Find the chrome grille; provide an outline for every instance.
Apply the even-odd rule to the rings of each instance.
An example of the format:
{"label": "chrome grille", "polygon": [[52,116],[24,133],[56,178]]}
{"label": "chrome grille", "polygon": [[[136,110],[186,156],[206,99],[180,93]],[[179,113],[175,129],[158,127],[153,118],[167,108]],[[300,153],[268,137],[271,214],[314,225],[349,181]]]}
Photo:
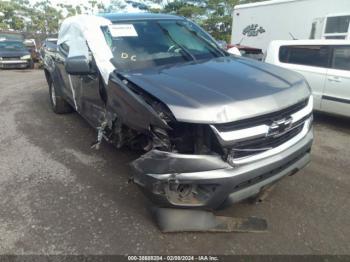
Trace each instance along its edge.
{"label": "chrome grille", "polygon": [[296,104],[277,112],[270,113],[265,115],[252,118],[248,119],[240,120],[235,122],[215,125],[218,131],[223,132],[235,130],[262,125],[262,124],[271,125],[273,121],[279,120],[289,116],[305,107],[307,105],[308,99],[306,99]]}
{"label": "chrome grille", "polygon": [[249,156],[255,154],[261,153],[279,146],[286,142],[301,132],[303,128],[303,125],[299,125],[298,127],[290,130],[282,135],[278,137],[266,137],[254,139],[242,142],[237,143],[231,150],[232,157],[236,158],[240,158]]}
{"label": "chrome grille", "polygon": [[211,127],[223,148],[228,151],[228,158],[232,162],[240,163],[247,162],[246,159],[256,160],[260,158],[266,157],[270,154],[275,154],[286,149],[291,143],[295,143],[303,137],[308,131],[312,121],[313,97],[309,98],[282,110],[261,116],[225,124],[213,125]]}

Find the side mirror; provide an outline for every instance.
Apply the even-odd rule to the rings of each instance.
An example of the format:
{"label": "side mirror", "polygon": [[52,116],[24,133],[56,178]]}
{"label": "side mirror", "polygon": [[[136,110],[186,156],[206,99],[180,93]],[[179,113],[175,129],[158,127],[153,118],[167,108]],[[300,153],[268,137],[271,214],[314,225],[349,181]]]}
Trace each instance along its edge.
{"label": "side mirror", "polygon": [[74,57],[70,57],[66,58],[65,63],[65,70],[66,70],[68,74],[75,75],[85,75],[93,73],[90,67],[90,64],[89,59],[84,56],[76,56]]}

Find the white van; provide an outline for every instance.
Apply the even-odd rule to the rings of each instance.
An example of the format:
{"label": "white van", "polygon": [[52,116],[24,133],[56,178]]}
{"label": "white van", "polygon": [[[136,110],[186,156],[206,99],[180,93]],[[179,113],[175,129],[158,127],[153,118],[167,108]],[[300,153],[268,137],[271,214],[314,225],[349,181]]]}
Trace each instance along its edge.
{"label": "white van", "polygon": [[312,90],[314,97],[314,109],[317,110],[346,116],[350,116],[350,40],[299,40],[281,41],[279,40],[271,42],[268,48],[265,62],[273,64],[299,72],[306,78]]}

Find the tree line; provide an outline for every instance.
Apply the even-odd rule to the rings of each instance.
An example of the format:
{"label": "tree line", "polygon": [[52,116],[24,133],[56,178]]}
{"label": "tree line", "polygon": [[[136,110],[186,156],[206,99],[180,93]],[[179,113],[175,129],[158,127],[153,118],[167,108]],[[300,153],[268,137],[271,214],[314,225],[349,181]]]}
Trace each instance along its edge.
{"label": "tree line", "polygon": [[[59,24],[67,17],[79,14],[106,13],[111,12],[123,12],[127,4],[131,4],[134,7],[144,11],[159,13],[170,13],[186,17],[196,22],[209,32],[217,39],[229,42],[230,38],[232,23],[232,14],[234,6],[239,3],[256,2],[262,0],[248,0],[244,1],[236,0],[176,0],[172,1],[166,0],[141,0],[137,1],[129,0],[112,0],[107,4],[97,0],[88,0],[82,5],[64,4],[62,3],[55,6],[48,0],[39,0],[33,3],[28,0],[16,0],[8,1],[0,0],[0,30],[7,30],[9,29],[48,36],[57,34],[59,28]],[[157,8],[152,7],[150,3],[157,3]]]}

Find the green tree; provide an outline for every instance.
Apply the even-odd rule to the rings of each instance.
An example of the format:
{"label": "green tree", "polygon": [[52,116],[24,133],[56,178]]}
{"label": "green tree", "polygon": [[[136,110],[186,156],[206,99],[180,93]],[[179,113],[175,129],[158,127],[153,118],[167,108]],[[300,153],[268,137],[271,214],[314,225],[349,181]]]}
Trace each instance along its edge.
{"label": "green tree", "polygon": [[198,1],[190,1],[176,0],[172,2],[171,2],[166,5],[165,6],[161,12],[174,14],[185,17],[200,23],[201,17],[202,16],[206,13],[205,6],[206,8],[206,1],[202,1],[202,4]]}
{"label": "green tree", "polygon": [[5,29],[24,30],[25,28],[25,14],[27,10],[26,6],[29,2],[24,0],[2,1],[0,0],[0,29]]}
{"label": "green tree", "polygon": [[219,40],[224,40],[229,43],[232,27],[232,15],[234,7],[239,1],[237,0],[208,0],[207,5],[208,14],[208,18],[203,21],[203,27],[215,38]]}
{"label": "green tree", "polygon": [[244,4],[249,3],[258,2],[267,1],[265,0],[240,0],[240,4]]}
{"label": "green tree", "polygon": [[124,9],[126,7],[125,2],[118,0],[111,0],[109,5],[105,6],[104,10],[102,11],[108,13],[113,12],[117,12]]}
{"label": "green tree", "polygon": [[[160,12],[176,14],[182,16],[186,17],[198,23],[214,37],[218,40],[224,40],[229,43],[232,27],[232,16],[233,10],[235,5],[244,3],[259,2],[264,0],[193,0],[189,1],[181,0],[175,0],[175,1],[167,3],[162,10],[156,10],[156,12]],[[158,0],[154,0],[155,3]]]}
{"label": "green tree", "polygon": [[[57,34],[59,25],[64,18],[79,14],[91,14],[98,10],[101,12],[117,12],[123,10],[126,6],[125,1],[121,0],[111,0],[109,5],[104,5],[102,0],[88,0],[85,5],[63,4],[59,4],[56,8],[51,4],[50,0],[38,0],[31,6],[32,2],[27,0],[0,0],[0,29],[11,29],[23,31],[28,31],[45,35]],[[202,26],[217,39],[229,41],[232,24],[232,14],[234,6],[239,3],[256,2],[262,0],[177,0],[173,1],[157,0],[148,0],[163,6],[159,9],[154,9],[148,8],[151,12],[175,14],[186,17],[198,23]],[[140,1],[140,5],[144,6],[144,2]]]}
{"label": "green tree", "polygon": [[40,33],[46,36],[58,33],[58,26],[60,22],[63,18],[62,11],[56,8],[54,8],[49,0],[41,0],[43,1],[36,2],[33,7],[28,13],[31,19],[30,25],[28,29],[32,32],[36,33]]}
{"label": "green tree", "polygon": [[218,40],[222,40],[229,41],[231,32],[232,22],[232,14],[234,6],[240,1],[236,0],[210,0],[196,1],[194,0],[190,1],[176,0],[165,5],[162,11],[166,13],[171,13],[186,17],[198,23],[202,26]]}
{"label": "green tree", "polygon": [[65,17],[74,16],[82,13],[81,8],[80,6],[74,6],[70,4],[63,4],[62,3],[58,4],[58,6],[61,10],[63,14],[64,13],[66,14]]}

